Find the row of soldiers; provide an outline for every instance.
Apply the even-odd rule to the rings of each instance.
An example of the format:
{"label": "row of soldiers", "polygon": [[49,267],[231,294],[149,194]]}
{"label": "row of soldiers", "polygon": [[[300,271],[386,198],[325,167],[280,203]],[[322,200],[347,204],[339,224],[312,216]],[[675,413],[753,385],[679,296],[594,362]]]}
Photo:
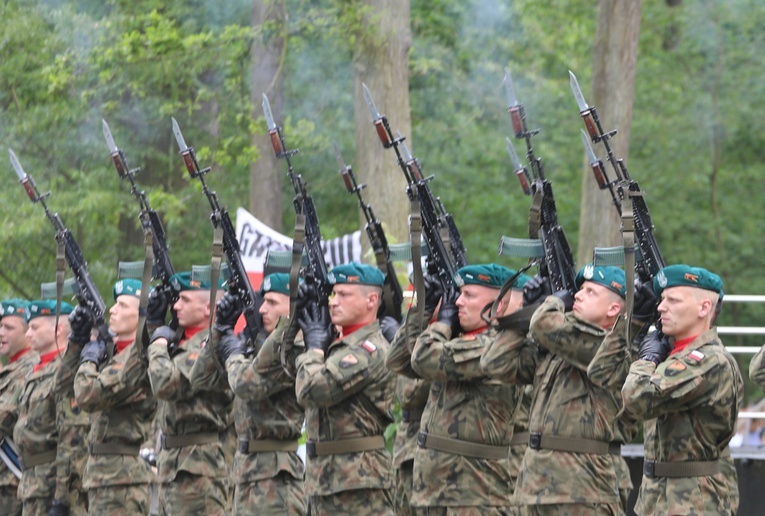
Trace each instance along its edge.
{"label": "row of soldiers", "polygon": [[[250,343],[234,330],[243,308],[236,296],[182,272],[171,278],[178,298],[172,307],[161,290],[152,290],[145,315],[148,332],[138,334],[141,281],[125,279],[115,283],[109,324],[116,348],[112,357],[93,332],[93,318],[87,308],[49,300],[4,300],[0,332],[0,352],[10,360],[0,372],[0,435],[19,449],[22,475],[18,482],[8,470],[1,479],[0,513],[7,514],[149,514],[149,483],[158,484],[160,514],[306,514],[399,514],[624,514],[632,484],[619,445],[633,440],[643,422],[645,446],[644,474],[635,511],[639,514],[735,514],[738,503],[737,479],[729,449],[742,396],[742,380],[737,365],[719,340],[713,323],[722,297],[722,279],[703,268],[678,265],[665,266],[650,285],[637,284],[631,320],[626,315],[626,277],[619,267],[587,265],[576,276],[577,293],[553,292],[545,278],[525,276],[498,264],[469,265],[458,270],[450,290],[426,274],[424,299],[417,300],[400,327],[392,317],[377,318],[384,278],[377,268],[353,262],[331,269],[332,294],[327,306],[308,297],[310,289],[300,287],[295,317],[302,333],[291,349],[282,346],[289,328],[289,276],[280,272],[264,277],[260,313],[268,336],[263,343]],[[497,319],[533,308],[528,331],[497,324]],[[402,412],[392,456],[385,447],[386,428],[393,422],[394,399]],[[138,453],[147,442],[157,447],[156,475]],[[763,350],[752,361],[750,376],[764,385]],[[306,436],[306,466],[297,453],[304,423]],[[662,330],[638,331],[638,327],[658,319]],[[512,288],[499,300],[500,287],[512,279]],[[486,307],[493,304],[495,320],[485,318]],[[290,375],[284,361],[295,365],[296,376]]]}

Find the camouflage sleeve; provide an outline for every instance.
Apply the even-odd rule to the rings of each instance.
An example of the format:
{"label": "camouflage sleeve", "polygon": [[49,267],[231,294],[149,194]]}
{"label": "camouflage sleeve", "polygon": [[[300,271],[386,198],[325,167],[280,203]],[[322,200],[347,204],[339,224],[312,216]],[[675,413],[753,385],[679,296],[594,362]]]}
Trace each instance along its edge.
{"label": "camouflage sleeve", "polygon": [[530,330],[535,342],[541,347],[557,355],[575,367],[585,372],[600,345],[605,334],[602,330],[578,318],[572,314],[565,314],[563,302],[555,296],[548,296],[532,316]]}
{"label": "camouflage sleeve", "polygon": [[[149,346],[148,353],[149,360],[148,371],[150,383],[155,396],[159,399],[170,401],[177,401],[190,398],[192,387],[189,381],[168,354],[167,345],[160,343],[154,343]],[[181,354],[175,356],[181,356],[186,354],[182,352]]]}
{"label": "camouflage sleeve", "polygon": [[278,326],[266,340],[257,355],[253,358],[248,358],[243,355],[236,355],[227,359],[226,368],[228,375],[228,381],[234,393],[242,399],[263,399],[290,388],[294,388],[294,382],[285,372],[281,362],[279,346],[287,326]]}
{"label": "camouflage sleeve", "polygon": [[326,359],[320,350],[309,349],[299,356],[296,361],[297,370],[296,385],[297,400],[305,408],[319,408],[330,407],[359,392],[386,372],[384,361],[385,346],[368,339],[369,346],[346,346],[336,350]]}
{"label": "camouflage sleeve", "polygon": [[[144,365],[134,360],[130,360],[130,354],[123,363],[113,360],[109,361],[99,373],[95,363],[87,362],[80,364],[74,379],[74,394],[78,405],[87,412],[111,409],[123,403],[130,395],[133,390],[137,390],[145,377],[146,371]],[[129,348],[122,352],[129,353]]]}
{"label": "camouflage sleeve", "polygon": [[213,330],[210,337],[207,342],[201,349],[189,373],[189,383],[196,391],[219,391],[229,389],[227,378],[225,374],[225,368],[219,361],[217,351],[221,336],[219,331]]}
{"label": "camouflage sleeve", "polygon": [[487,333],[451,339],[451,328],[447,324],[435,322],[417,338],[412,355],[412,368],[422,378],[433,381],[467,381],[487,377],[481,369],[480,358],[490,339]]}
{"label": "camouflage sleeve", "polygon": [[57,399],[73,395],[73,390],[74,376],[79,366],[81,347],[69,342],[64,353],[62,362],[56,370],[54,392]]}
{"label": "camouflage sleeve", "polygon": [[13,430],[18,419],[18,408],[20,401],[20,395],[24,383],[22,378],[22,380],[9,385],[7,389],[0,396],[0,437],[13,435]]}
{"label": "camouflage sleeve", "polygon": [[[418,316],[417,308],[413,307],[408,312],[403,325],[399,329],[387,353],[385,360],[386,366],[392,371],[416,379],[421,378],[413,371],[411,363],[412,351],[421,329],[421,322]],[[428,314],[425,314],[429,321]]]}
{"label": "camouflage sleeve", "polygon": [[632,360],[629,352],[628,345],[624,332],[627,317],[622,314],[617,321],[614,327],[605,337],[587,368],[587,375],[591,382],[599,387],[613,391],[620,391],[627,377]]}
{"label": "camouflage sleeve", "polygon": [[518,331],[510,330],[504,330],[497,333],[495,338],[491,340],[483,351],[480,363],[483,373],[492,378],[508,383],[526,385],[533,383],[539,354],[537,346],[532,339],[528,338]]}
{"label": "camouflage sleeve", "polygon": [[685,356],[679,358],[671,356],[657,366],[651,361],[637,360],[630,366],[629,373],[622,389],[624,412],[639,420],[649,420],[671,412],[688,408],[695,400],[705,397],[709,389],[714,387],[715,383],[721,381],[718,377],[726,367],[715,354],[698,361]]}
{"label": "camouflage sleeve", "polygon": [[750,363],[749,370],[750,380],[765,390],[765,345],[754,355]]}

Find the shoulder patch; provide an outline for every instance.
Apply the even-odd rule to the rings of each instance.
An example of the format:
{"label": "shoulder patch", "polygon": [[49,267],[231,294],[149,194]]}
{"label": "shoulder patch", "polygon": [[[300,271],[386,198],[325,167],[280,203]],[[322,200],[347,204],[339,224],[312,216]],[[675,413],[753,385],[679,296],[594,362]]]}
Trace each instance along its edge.
{"label": "shoulder patch", "polygon": [[702,361],[705,356],[703,353],[698,350],[694,350],[690,352],[688,356],[692,359],[698,362]]}
{"label": "shoulder patch", "polygon": [[80,412],[80,408],[75,398],[73,397],[71,398],[70,399],[70,408],[73,414],[78,415]]}
{"label": "shoulder patch", "polygon": [[108,374],[112,375],[116,374],[123,368],[124,364],[119,362],[115,362],[110,368],[109,367]]}
{"label": "shoulder patch", "polygon": [[673,361],[665,370],[665,376],[670,377],[675,376],[686,370],[686,365],[679,361]]}
{"label": "shoulder patch", "polygon": [[358,364],[358,358],[352,354],[348,354],[341,359],[339,363],[339,367],[346,368],[351,367],[357,364]]}
{"label": "shoulder patch", "polygon": [[186,362],[189,364],[194,364],[198,356],[198,353],[194,352],[194,353],[189,354],[187,358],[186,357]]}
{"label": "shoulder patch", "polygon": [[376,345],[371,342],[367,340],[360,345],[364,348],[364,349],[370,353],[373,353],[377,349]]}

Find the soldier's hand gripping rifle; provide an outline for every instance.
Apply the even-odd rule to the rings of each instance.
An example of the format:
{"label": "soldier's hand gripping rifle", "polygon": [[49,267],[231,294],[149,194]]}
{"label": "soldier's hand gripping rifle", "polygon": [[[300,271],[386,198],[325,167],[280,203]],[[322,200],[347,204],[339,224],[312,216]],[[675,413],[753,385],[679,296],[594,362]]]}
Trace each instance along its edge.
{"label": "soldier's hand gripping rifle", "polygon": [[307,257],[308,264],[302,275],[309,290],[310,301],[317,303],[322,307],[327,307],[332,287],[329,283],[327,267],[321,245],[321,236],[318,218],[312,197],[308,193],[301,175],[295,173],[291,163],[291,156],[297,153],[299,149],[287,149],[282,130],[275,122],[267,96],[263,94],[262,106],[272,146],[277,158],[284,159],[287,165],[287,172],[295,193],[293,204],[296,215],[295,232],[293,240],[292,259],[290,274],[290,327],[282,341],[280,352],[283,366],[289,375],[294,376],[294,364],[290,357],[291,350],[298,330],[297,319],[298,283],[304,250]]}
{"label": "soldier's hand gripping rifle", "polygon": [[[228,210],[220,205],[217,194],[209,189],[204,177],[212,169],[208,167],[200,170],[194,149],[187,146],[176,120],[172,118],[173,131],[187,170],[191,178],[197,178],[201,182],[203,191],[208,200],[211,210],[210,220],[215,231],[220,233],[222,238],[219,242],[217,233],[213,243],[213,261],[220,257],[220,245],[230,268],[230,277],[228,281],[228,291],[238,297],[242,302],[245,325],[243,332],[251,346],[257,347],[258,339],[265,339],[266,333],[259,312],[259,308],[262,303],[262,297],[253,290],[241,258],[240,248],[236,235],[235,228],[231,220]],[[211,289],[216,288],[216,283],[211,276]]]}
{"label": "soldier's hand gripping rifle", "polygon": [[128,166],[125,153],[120,149],[116,145],[106,121],[102,120],[103,133],[109,149],[111,157],[121,180],[127,179],[130,183],[130,189],[140,205],[139,219],[144,235],[151,233],[154,263],[153,264],[153,279],[160,282],[161,293],[168,300],[168,306],[172,308],[178,299],[179,293],[171,286],[170,279],[175,273],[170,257],[164,228],[156,211],[151,208],[145,191],[139,189],[134,178],[141,171],[140,167],[131,170]]}
{"label": "soldier's hand gripping rifle", "polygon": [[[453,286],[454,277],[457,270],[467,264],[466,252],[459,232],[452,217],[445,209],[441,200],[433,195],[429,185],[434,176],[423,177],[419,162],[409,152],[404,142],[405,138],[400,135],[394,137],[387,118],[378,111],[367,87],[363,84],[363,93],[380,141],[385,149],[393,148],[396,154],[398,164],[407,180],[407,194],[412,207],[410,215],[411,235],[419,235],[418,220],[421,215],[422,232],[429,248],[427,262],[429,271],[438,278],[445,292]],[[420,241],[412,241],[412,250],[418,299],[423,299],[424,288],[419,277],[419,261],[417,257],[420,247]]]}
{"label": "soldier's hand gripping rifle", "polygon": [[389,316],[395,318],[397,322],[402,323],[402,316],[403,292],[395,272],[386,236],[380,220],[376,218],[370,205],[362,197],[361,191],[367,184],[358,184],[351,167],[345,164],[337,144],[334,143],[335,156],[338,163],[343,180],[348,193],[357,195],[360,208],[366,219],[365,229],[375,255],[377,266],[385,275],[385,283],[383,289],[383,300],[378,317]]}
{"label": "soldier's hand gripping rifle", "polygon": [[[582,131],[582,141],[597,183],[600,189],[608,189],[618,214],[622,217],[622,232],[631,232],[633,221],[635,236],[642,259],[636,260],[634,266],[642,282],[649,282],[666,265],[660,252],[653,233],[654,228],[646,204],[643,192],[636,181],[631,178],[623,159],[616,159],[608,141],[618,132],[615,130],[604,132],[595,107],[587,104],[574,74],[569,71],[571,87],[588,134]],[[616,176],[610,180],[602,162],[596,157],[586,135],[595,143],[602,142],[607,152],[607,158]],[[629,260],[630,251],[626,249],[625,259]]]}
{"label": "soldier's hand gripping rifle", "polygon": [[[87,263],[84,259],[81,250],[72,233],[64,224],[58,213],[51,213],[45,201],[50,196],[50,192],[41,195],[32,177],[25,173],[14,152],[9,149],[11,163],[30,200],[34,203],[39,203],[43,206],[46,216],[53,226],[56,232],[55,237],[57,244],[57,289],[63,288],[64,262],[64,257],[76,281],[78,302],[89,309],[93,316],[99,340],[103,341],[106,345],[108,360],[114,355],[114,344],[104,317],[106,309],[104,301],[96,287],[87,269]],[[61,301],[59,294],[57,304]]]}

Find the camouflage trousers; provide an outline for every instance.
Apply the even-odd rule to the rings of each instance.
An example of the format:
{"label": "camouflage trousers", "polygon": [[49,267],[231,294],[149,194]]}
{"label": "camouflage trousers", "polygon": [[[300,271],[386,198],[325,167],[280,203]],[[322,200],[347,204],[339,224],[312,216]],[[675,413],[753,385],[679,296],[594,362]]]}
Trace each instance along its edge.
{"label": "camouflage trousers", "polygon": [[557,504],[526,506],[521,507],[520,515],[525,516],[610,516],[625,515],[620,503],[614,504]]}
{"label": "camouflage trousers", "polygon": [[22,514],[22,502],[17,496],[18,486],[0,486],[0,515],[19,516]]}
{"label": "camouflage trousers", "polygon": [[412,514],[419,516],[519,516],[519,508],[513,507],[477,506],[471,506],[467,507],[463,506],[461,507],[412,507]]}
{"label": "camouflage trousers", "polygon": [[290,516],[299,515],[305,515],[307,511],[307,501],[304,489],[304,483],[302,479],[296,479],[286,472],[282,471],[275,477],[247,483],[236,484],[233,499],[233,515],[251,515],[255,507],[258,515]]}
{"label": "camouflage trousers", "polygon": [[161,484],[159,490],[160,514],[169,516],[178,515],[196,515],[200,516],[211,515],[222,515],[227,514],[227,483],[225,478],[213,478],[191,474],[184,471],[179,471],[173,482]]}
{"label": "camouflage trousers", "polygon": [[358,489],[345,491],[325,496],[310,496],[311,516],[336,516],[342,514],[357,515],[391,516],[395,515],[392,489]]}
{"label": "camouflage trousers", "polygon": [[149,510],[149,499],[148,484],[136,484],[132,485],[107,486],[89,489],[88,493],[89,509],[89,513],[95,515],[109,514],[110,515],[123,515],[148,514]]}
{"label": "camouflage trousers", "polygon": [[399,516],[410,516],[414,514],[410,505],[410,501],[411,497],[413,480],[413,459],[402,463],[396,470],[394,499],[395,513]]}

